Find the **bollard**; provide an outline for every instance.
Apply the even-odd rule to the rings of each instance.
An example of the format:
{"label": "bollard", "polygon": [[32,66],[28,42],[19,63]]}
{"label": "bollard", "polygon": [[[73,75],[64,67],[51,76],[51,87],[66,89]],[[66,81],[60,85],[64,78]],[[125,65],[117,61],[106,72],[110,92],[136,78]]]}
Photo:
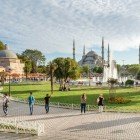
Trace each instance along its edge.
{"label": "bollard", "polygon": [[57,107],[58,105],[58,109],[60,105],[58,101],[58,103]]}
{"label": "bollard", "polygon": [[72,111],[73,109],[73,103],[72,105]]}
{"label": "bollard", "polygon": [[16,118],[15,119],[15,133],[18,134],[18,126]]}
{"label": "bollard", "polygon": [[87,106],[88,108],[88,112],[89,110],[89,105]]}

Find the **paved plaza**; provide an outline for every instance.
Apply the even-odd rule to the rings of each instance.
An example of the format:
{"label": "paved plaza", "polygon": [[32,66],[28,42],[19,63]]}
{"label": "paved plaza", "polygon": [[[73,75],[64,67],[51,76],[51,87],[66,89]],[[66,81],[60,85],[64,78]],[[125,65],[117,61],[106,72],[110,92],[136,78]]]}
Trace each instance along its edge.
{"label": "paved plaza", "polygon": [[[29,109],[27,104],[16,102],[11,101],[9,109],[9,114],[6,118],[17,118],[18,120],[35,121],[40,122],[45,124],[45,133],[44,135],[39,137],[37,136],[33,136],[25,134],[19,135],[12,133],[0,133],[0,140],[4,139],[9,140],[17,140],[15,139],[24,140],[67,140],[119,140],[139,140],[140,138],[140,114],[132,113],[108,113],[88,112],[85,114],[81,115],[79,110],[73,110],[58,108],[51,107],[50,109],[50,113],[45,115],[45,111],[44,106],[34,106],[34,113],[31,117],[29,114]],[[3,114],[2,107],[1,108],[0,113],[0,117],[6,117]],[[2,101],[0,99],[1,105],[2,105]]]}

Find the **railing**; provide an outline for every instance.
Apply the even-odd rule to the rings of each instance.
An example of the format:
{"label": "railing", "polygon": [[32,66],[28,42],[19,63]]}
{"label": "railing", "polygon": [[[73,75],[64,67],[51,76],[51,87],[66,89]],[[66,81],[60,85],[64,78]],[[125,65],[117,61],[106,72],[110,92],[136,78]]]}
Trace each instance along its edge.
{"label": "railing", "polygon": [[9,132],[13,132],[19,134],[17,133],[21,133],[32,134],[40,136],[41,135],[44,133],[44,124],[39,123],[35,122],[19,121],[15,119],[4,118],[0,118],[0,131]]}
{"label": "railing", "polygon": [[[104,112],[122,112],[126,113],[124,112],[128,113],[126,112],[140,113],[140,107],[136,107],[138,108],[136,109],[129,107],[129,109],[121,106],[120,107],[118,106],[104,106]],[[66,103],[54,102],[50,102],[50,106],[54,107],[67,109],[78,110],[80,109],[80,104],[72,104]],[[87,103],[86,108],[86,110],[89,111],[98,111],[98,106],[96,105],[88,105]],[[16,97],[11,97],[11,100],[18,101],[16,102],[28,103],[28,102],[27,100]],[[37,105],[44,105],[44,101],[38,100],[36,100],[35,103]]]}

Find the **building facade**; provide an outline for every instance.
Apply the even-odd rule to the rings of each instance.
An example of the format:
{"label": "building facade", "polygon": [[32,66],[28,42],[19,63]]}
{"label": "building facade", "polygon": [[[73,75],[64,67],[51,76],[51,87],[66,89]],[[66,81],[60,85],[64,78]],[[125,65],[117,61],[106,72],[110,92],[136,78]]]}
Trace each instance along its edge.
{"label": "building facade", "polygon": [[5,72],[9,72],[9,70],[11,74],[16,74],[23,75],[24,73],[24,63],[21,63],[20,61],[15,53],[7,49],[7,48],[6,46],[5,50],[1,50],[0,53],[0,67],[5,69]]}

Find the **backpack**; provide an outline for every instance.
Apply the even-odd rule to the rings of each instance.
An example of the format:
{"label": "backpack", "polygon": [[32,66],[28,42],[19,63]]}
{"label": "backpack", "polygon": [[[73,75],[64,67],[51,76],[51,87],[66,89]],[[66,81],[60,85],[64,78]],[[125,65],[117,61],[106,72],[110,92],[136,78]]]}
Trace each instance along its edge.
{"label": "backpack", "polygon": [[33,104],[35,101],[34,97],[32,96],[30,96],[28,100],[29,100],[29,104]]}

